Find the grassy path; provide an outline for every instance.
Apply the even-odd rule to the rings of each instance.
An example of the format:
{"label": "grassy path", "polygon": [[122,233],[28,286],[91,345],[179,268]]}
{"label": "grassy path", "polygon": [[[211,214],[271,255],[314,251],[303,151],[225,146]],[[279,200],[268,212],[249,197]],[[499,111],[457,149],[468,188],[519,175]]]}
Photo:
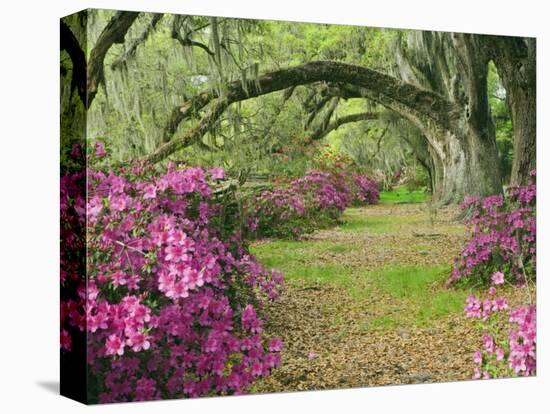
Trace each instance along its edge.
{"label": "grassy path", "polygon": [[462,313],[466,291],[445,289],[444,285],[450,266],[464,239],[464,226],[451,220],[455,212],[441,211],[433,217],[425,203],[396,204],[393,196],[382,200],[381,205],[347,209],[343,224],[335,228],[316,232],[305,241],[259,241],[252,246],[253,253],[267,266],[277,267],[285,272],[286,288],[282,297],[267,310],[267,333],[286,338],[282,366],[269,377],[255,385],[256,392],[266,392],[458,380],[471,378],[471,360],[478,336]]}

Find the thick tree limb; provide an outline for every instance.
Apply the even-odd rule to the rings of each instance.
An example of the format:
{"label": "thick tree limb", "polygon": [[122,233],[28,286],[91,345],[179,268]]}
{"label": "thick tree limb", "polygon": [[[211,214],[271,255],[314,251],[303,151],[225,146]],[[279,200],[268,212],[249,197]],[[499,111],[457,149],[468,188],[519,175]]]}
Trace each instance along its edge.
{"label": "thick tree limb", "polygon": [[[379,103],[417,123],[428,122],[434,123],[443,129],[449,129],[460,116],[460,108],[440,95],[413,85],[408,84],[390,76],[364,67],[329,61],[317,61],[265,74],[259,77],[257,82],[250,80],[245,91],[240,80],[230,83],[227,87],[226,96],[214,104],[217,108],[223,101],[225,105],[270,93],[290,87],[323,81],[351,84],[358,88],[359,95]],[[199,95],[174,110],[165,128],[164,135],[165,142],[175,133],[180,122],[187,117],[205,107],[209,102],[217,97],[217,92],[211,91]],[[205,124],[201,121],[198,127],[178,140],[167,142],[146,159],[151,162],[157,162],[166,156],[190,144]],[[203,121],[209,118],[214,111],[209,111]]]}
{"label": "thick tree limb", "polygon": [[104,81],[104,60],[107,53],[113,44],[119,44],[124,42],[125,35],[138,16],[139,12],[118,11],[112,18],[101,33],[95,45],[90,53],[87,70],[87,98],[85,102],[86,109],[90,107],[97,93],[99,86]]}
{"label": "thick tree limb", "polygon": [[[433,122],[446,129],[460,116],[460,109],[439,95],[373,70],[363,67],[328,61],[319,61],[272,72],[259,77],[258,82],[249,81],[246,91],[239,80],[228,85],[226,97],[217,99],[214,105],[201,121],[199,125],[180,139],[167,142],[146,158],[147,162],[156,163],[172,153],[193,143],[208,131],[216,120],[213,116],[220,114],[232,103],[263,95],[292,86],[324,81],[340,82],[355,85],[354,93],[372,99],[414,121],[423,118],[427,122]],[[165,132],[165,136],[175,130],[182,119],[206,106],[217,94],[211,91],[199,95],[180,108],[178,116],[172,116]]]}
{"label": "thick tree limb", "polygon": [[129,58],[135,56],[136,51],[139,45],[145,42],[149,36],[155,29],[160,20],[162,19],[163,15],[162,13],[154,13],[150,22],[143,31],[119,57],[111,64],[111,68],[115,70],[119,69],[125,65]]}
{"label": "thick tree limb", "polygon": [[68,54],[72,62],[71,93],[76,89],[83,103],[86,101],[86,57],[76,38],[67,24],[61,19],[60,26],[60,46],[61,50],[65,50]]}

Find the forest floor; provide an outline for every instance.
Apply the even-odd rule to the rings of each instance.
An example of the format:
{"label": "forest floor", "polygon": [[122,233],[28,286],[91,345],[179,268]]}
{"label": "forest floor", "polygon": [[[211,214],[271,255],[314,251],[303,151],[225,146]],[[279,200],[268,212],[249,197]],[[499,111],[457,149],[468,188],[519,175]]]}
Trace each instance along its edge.
{"label": "forest floor", "polygon": [[335,228],[318,231],[301,241],[260,240],[252,245],[252,251],[265,266],[277,268],[285,272],[285,290],[280,299],[266,308],[266,334],[284,337],[283,361],[280,368],[254,386],[253,392],[274,392],[461,380],[470,379],[472,374],[472,356],[479,344],[479,334],[471,320],[464,317],[463,310],[468,291],[448,288],[444,284],[450,272],[453,257],[458,254],[466,236],[464,225],[456,220],[457,210],[431,210],[418,194],[409,193],[406,197],[392,194],[383,197],[379,205],[347,209],[343,217],[343,223]]}

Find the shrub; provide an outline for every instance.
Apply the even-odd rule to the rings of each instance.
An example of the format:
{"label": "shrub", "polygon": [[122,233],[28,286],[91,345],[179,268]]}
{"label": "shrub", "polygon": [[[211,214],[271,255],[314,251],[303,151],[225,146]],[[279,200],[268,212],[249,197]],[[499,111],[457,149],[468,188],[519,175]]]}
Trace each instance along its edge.
{"label": "shrub", "polygon": [[377,184],[370,176],[362,174],[353,174],[352,181],[354,189],[352,193],[353,197],[353,204],[357,205],[366,204],[377,204],[380,198],[378,186]]}
{"label": "shrub", "polygon": [[[507,299],[503,296],[496,297],[496,289],[493,285],[489,290],[488,296],[484,299],[480,299],[473,296],[467,298],[465,310],[467,317],[479,319],[482,331],[482,348],[474,353],[473,358],[474,365],[473,378],[494,378],[512,376],[527,376],[536,374],[536,305],[531,303],[510,309]],[[495,281],[504,283],[503,273],[495,271]],[[525,290],[530,288],[526,285]]]}
{"label": "shrub", "polygon": [[[477,197],[467,197],[462,206],[470,213],[466,221],[471,227],[471,237],[464,247],[459,257],[455,259],[454,269],[447,283],[452,283],[459,280],[472,280],[481,285],[492,284],[486,297],[481,299],[471,295],[467,298],[465,310],[466,317],[480,319],[480,327],[482,331],[482,348],[473,354],[474,370],[473,378],[491,378],[509,376],[527,376],[536,374],[536,306],[530,292],[535,276],[536,252],[536,196],[535,171],[531,173],[532,180],[526,185],[509,188],[505,197],[494,195],[481,200]],[[497,288],[506,283],[511,283],[518,288],[524,289],[528,294],[525,303],[510,309],[506,296],[496,296]]]}
{"label": "shrub", "polygon": [[[89,373],[93,385],[90,398],[101,402],[157,399],[243,393],[256,378],[268,375],[280,362],[281,339],[263,337],[262,320],[258,311],[265,299],[276,299],[282,285],[282,274],[274,270],[268,272],[247,252],[238,233],[226,238],[215,225],[217,207],[212,198],[212,189],[204,171],[199,168],[176,169],[172,165],[165,174],[157,175],[138,166],[119,172],[87,171],[88,197],[86,202],[75,183],[86,179],[82,173],[62,177],[61,209],[63,237],[70,242],[62,255],[62,290],[77,282],[79,297],[62,296],[61,347],[68,353],[71,348],[71,337],[86,332]],[[85,242],[87,236],[86,266],[88,281],[84,280],[82,268],[72,265]],[[214,180],[223,176],[219,170],[213,170],[210,177]]]}
{"label": "shrub", "polygon": [[523,283],[526,277],[534,277],[536,260],[536,194],[535,171],[531,173],[532,180],[528,185],[508,188],[506,197],[499,195],[490,196],[482,200],[478,197],[466,197],[461,207],[470,213],[465,222],[471,227],[471,237],[462,250],[460,256],[456,258],[452,274],[448,282],[452,283],[460,279],[470,279],[474,278],[481,283],[488,283],[490,276],[496,270],[504,272],[509,280],[518,283]]}
{"label": "shrub", "polygon": [[344,211],[350,204],[373,204],[378,202],[379,196],[378,190],[375,182],[365,175],[355,174],[351,177],[343,173],[315,171],[308,172],[305,176],[292,180],[287,184],[251,197],[245,200],[244,205],[245,228],[244,232],[247,237],[267,237],[298,238],[317,229],[326,227],[336,224]]}

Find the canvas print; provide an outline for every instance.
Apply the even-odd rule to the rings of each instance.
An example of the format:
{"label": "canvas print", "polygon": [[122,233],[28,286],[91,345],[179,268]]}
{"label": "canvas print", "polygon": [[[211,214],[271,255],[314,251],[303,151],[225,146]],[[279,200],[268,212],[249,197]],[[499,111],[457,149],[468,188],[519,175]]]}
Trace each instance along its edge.
{"label": "canvas print", "polygon": [[60,20],[61,181],[60,312],[61,394],[89,404],[518,377],[536,376],[536,42],[534,38],[170,14],[88,9]]}

